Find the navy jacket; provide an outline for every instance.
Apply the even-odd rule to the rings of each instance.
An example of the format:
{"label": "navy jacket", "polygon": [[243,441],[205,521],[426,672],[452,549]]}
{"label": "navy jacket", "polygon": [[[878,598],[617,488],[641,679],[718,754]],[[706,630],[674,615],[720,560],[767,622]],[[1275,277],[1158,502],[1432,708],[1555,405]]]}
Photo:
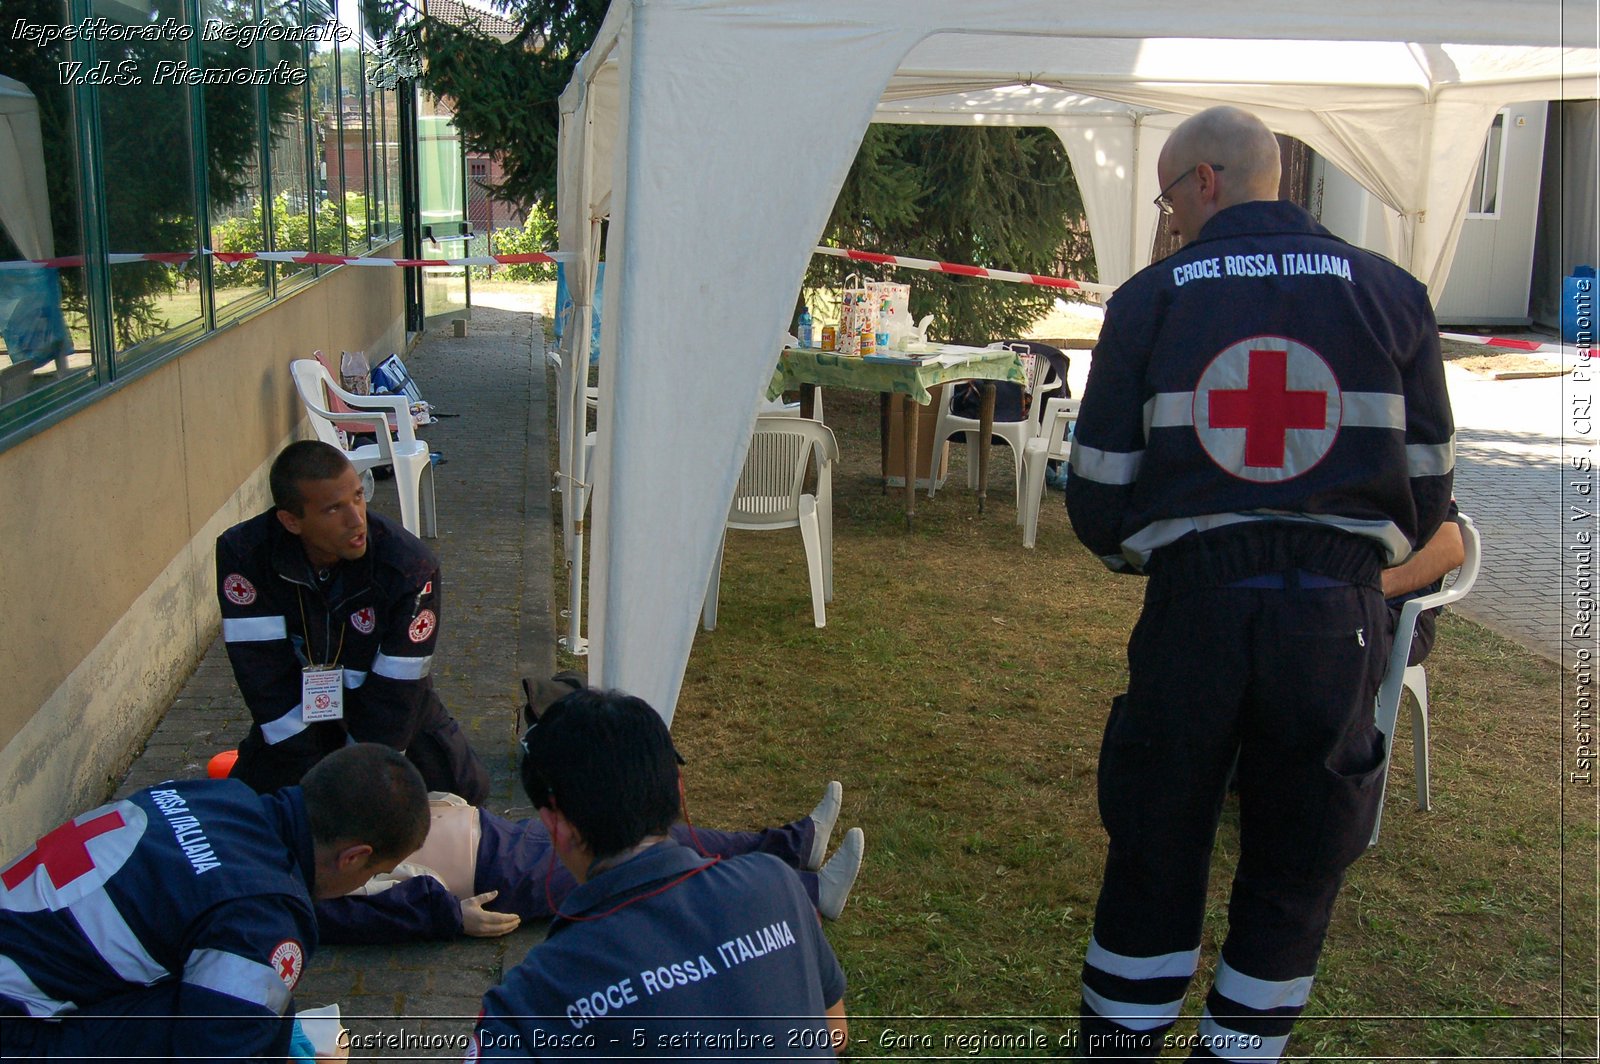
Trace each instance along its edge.
{"label": "navy jacket", "polygon": [[[132,994],[150,994],[160,1013],[228,1019],[161,1024],[160,1044],[100,1046],[105,1055],[284,1060],[290,1040],[292,991],[318,941],[311,900],[314,866],[310,829],[298,787],[261,797],[236,780],[172,781],[90,811],[54,830],[0,871],[0,1025],[11,1030],[5,1039],[73,1035],[77,1047],[94,1047],[95,1022],[70,1023],[74,1013],[93,1014],[98,1003]],[[21,1016],[66,1018],[67,1023],[32,1025]],[[49,1041],[34,1047],[50,1054]]]}
{"label": "navy jacket", "polygon": [[1262,201],[1231,206],[1211,218],[1194,242],[1129,279],[1110,301],[1077,422],[1066,499],[1074,530],[1113,569],[1143,571],[1156,550],[1191,534],[1256,521],[1307,523],[1354,534],[1378,546],[1387,565],[1399,562],[1437,529],[1451,496],[1454,432],[1433,312],[1424,286],[1390,261],[1342,242],[1293,204]]}
{"label": "navy jacket", "polygon": [[762,852],[715,862],[669,840],[602,873],[573,891],[550,926],[549,935],[488,994],[468,1057],[549,1058],[577,1056],[618,1056],[747,1059],[766,1057],[834,1057],[826,1036],[826,1010],[843,999],[845,979],[797,875],[777,858]]}

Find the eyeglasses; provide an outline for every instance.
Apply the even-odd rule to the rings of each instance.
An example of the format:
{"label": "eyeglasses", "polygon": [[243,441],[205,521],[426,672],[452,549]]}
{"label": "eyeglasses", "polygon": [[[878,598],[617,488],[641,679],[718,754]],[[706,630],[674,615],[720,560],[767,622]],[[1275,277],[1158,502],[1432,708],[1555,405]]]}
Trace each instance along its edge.
{"label": "eyeglasses", "polygon": [[1153,201],[1162,214],[1170,216],[1174,210],[1174,206],[1169,196],[1170,192],[1186,179],[1197,171],[1199,165],[1209,165],[1214,172],[1224,172],[1225,166],[1215,164],[1197,164],[1187,170],[1162,190]]}

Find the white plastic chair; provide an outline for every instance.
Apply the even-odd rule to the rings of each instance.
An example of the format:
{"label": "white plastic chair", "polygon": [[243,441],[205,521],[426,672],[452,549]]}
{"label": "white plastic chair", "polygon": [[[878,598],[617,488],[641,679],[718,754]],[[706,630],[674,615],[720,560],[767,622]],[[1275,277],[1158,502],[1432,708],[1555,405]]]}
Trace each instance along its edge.
{"label": "white plastic chair", "polygon": [[1481,566],[1481,541],[1472,518],[1461,512],[1454,519],[1460,527],[1463,541],[1464,558],[1450,587],[1408,601],[1402,606],[1386,671],[1376,702],[1376,724],[1384,736],[1385,748],[1384,778],[1378,813],[1368,846],[1376,845],[1381,825],[1382,799],[1386,794],[1388,772],[1400,702],[1405,690],[1411,690],[1415,701],[1412,716],[1413,740],[1418,809],[1429,809],[1429,737],[1427,681],[1424,665],[1407,665],[1418,615],[1424,610],[1439,608],[1464,598],[1476,581]]}
{"label": "white plastic chair", "polygon": [[[1026,394],[1032,397],[1027,414],[1021,421],[997,421],[992,424],[992,435],[1005,441],[1011,448],[1014,461],[1014,482],[1017,498],[1021,500],[1023,485],[1023,458],[1026,442],[1038,434],[1045,394],[1062,389],[1065,383],[1055,372],[1046,357],[1030,355],[1019,345],[1001,343],[991,347],[1010,346],[1021,355],[1027,380],[1024,385]],[[965,432],[968,450],[968,486],[976,491],[978,487],[979,467],[980,423],[978,419],[961,417],[952,412],[956,381],[945,386],[934,431],[932,454],[938,455],[943,444],[955,434]],[[937,479],[930,477],[928,496],[932,499],[938,487]]]}
{"label": "white plastic chair", "polygon": [[1046,402],[1038,434],[1026,442],[1023,453],[1023,487],[1019,498],[1018,519],[1023,528],[1023,546],[1030,549],[1034,547],[1048,463],[1053,460],[1068,460],[1071,448],[1071,427],[1078,417],[1080,400],[1056,397]]}
{"label": "white plastic chair", "polygon": [[[299,397],[306,408],[318,439],[340,449],[359,473],[388,464],[394,470],[403,526],[414,535],[436,537],[436,514],[432,465],[426,443],[415,437],[409,402],[404,395],[358,395],[342,390],[319,360],[311,359],[292,360],[290,367]],[[346,424],[370,426],[377,442],[356,447],[347,446],[336,426]],[[328,397],[335,397],[351,408],[347,411],[334,411]]]}
{"label": "white plastic chair", "polygon": [[[833,572],[831,538],[831,471],[840,454],[832,431],[815,421],[780,415],[758,416],[725,528],[743,530],[771,530],[799,527],[804,545],[810,580],[815,627],[825,627],[825,603],[833,600]],[[715,629],[724,543],[720,542],[702,612],[702,626],[707,632]],[[817,483],[815,496],[803,492],[806,469],[814,451],[817,459]]]}

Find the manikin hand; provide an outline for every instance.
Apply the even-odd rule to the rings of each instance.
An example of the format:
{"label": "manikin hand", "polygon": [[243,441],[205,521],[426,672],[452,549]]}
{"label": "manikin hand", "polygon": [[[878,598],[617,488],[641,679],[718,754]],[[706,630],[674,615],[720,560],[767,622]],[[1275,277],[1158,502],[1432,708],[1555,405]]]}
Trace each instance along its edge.
{"label": "manikin hand", "polygon": [[465,934],[475,937],[494,937],[506,934],[516,929],[520,924],[520,916],[490,911],[483,907],[496,898],[499,891],[490,891],[460,901],[463,929]]}

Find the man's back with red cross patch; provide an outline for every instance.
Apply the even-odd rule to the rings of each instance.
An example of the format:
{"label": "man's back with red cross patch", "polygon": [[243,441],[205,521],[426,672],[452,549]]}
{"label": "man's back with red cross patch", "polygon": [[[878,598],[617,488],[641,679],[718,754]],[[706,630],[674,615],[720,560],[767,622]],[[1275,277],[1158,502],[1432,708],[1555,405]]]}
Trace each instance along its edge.
{"label": "man's back with red cross patch", "polygon": [[[0,1019],[0,1050],[48,1055],[93,1051],[103,1038],[111,1055],[236,1054],[287,1046],[291,992],[316,941],[308,887],[313,861],[309,829],[297,788],[263,798],[235,780],[166,783],[74,817],[0,867]],[[130,1013],[239,1017],[231,1022],[176,1021],[139,1029],[140,1035],[106,1019],[40,1024],[22,1020]]]}

